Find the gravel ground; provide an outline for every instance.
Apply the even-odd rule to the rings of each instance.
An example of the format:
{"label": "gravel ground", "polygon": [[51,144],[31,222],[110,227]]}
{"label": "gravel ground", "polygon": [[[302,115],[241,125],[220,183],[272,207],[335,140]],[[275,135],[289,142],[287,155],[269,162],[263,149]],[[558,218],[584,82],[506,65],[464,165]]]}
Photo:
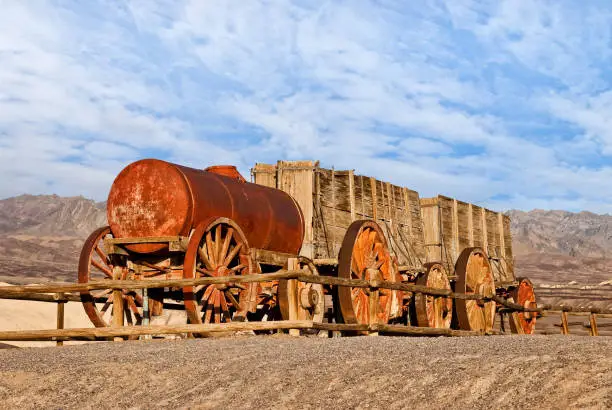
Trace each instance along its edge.
{"label": "gravel ground", "polygon": [[48,408],[117,407],[146,408],[171,407],[224,408],[229,406],[241,408],[271,407],[276,408],[403,408],[415,406],[430,408],[458,407],[463,408],[612,408],[612,337],[533,336],[454,338],[361,337],[325,339],[319,338],[291,338],[287,336],[261,336],[216,339],[106,343],[62,347],[0,350],[0,400],[6,408]]}

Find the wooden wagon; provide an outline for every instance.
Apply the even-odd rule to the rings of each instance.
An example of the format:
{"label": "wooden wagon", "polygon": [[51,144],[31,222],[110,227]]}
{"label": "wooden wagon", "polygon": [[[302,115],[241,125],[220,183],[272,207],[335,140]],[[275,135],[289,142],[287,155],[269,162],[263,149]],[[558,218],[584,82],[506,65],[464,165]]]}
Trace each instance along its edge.
{"label": "wooden wagon", "polygon": [[[285,191],[293,197],[302,209],[305,221],[305,236],[300,255],[312,260],[322,274],[351,278],[363,278],[364,271],[361,266],[351,267],[359,257],[360,235],[373,235],[389,252],[391,263],[390,272],[379,272],[386,279],[449,289],[459,292],[504,295],[527,307],[536,307],[532,284],[526,279],[515,279],[509,216],[444,196],[421,198],[415,191],[370,177],[355,174],[353,170],[322,169],[316,161],[280,161],[276,164],[256,164],[252,171],[253,182]],[[496,313],[495,303],[472,300],[457,300],[455,307],[448,298],[393,292],[382,302],[380,320],[432,327],[450,327],[452,322],[456,327],[468,330],[488,330],[493,327]],[[355,289],[345,291],[339,290],[337,300],[339,320],[350,323],[361,323],[367,321],[368,311],[365,307],[365,296]],[[536,316],[521,312],[510,323],[513,331],[519,333],[533,333]]]}
{"label": "wooden wagon", "polygon": [[[128,165],[115,179],[108,199],[108,225],[93,232],[84,244],[79,262],[78,279],[81,283],[99,280],[147,280],[244,275],[298,269],[306,274],[411,284],[488,296],[500,294],[530,308],[536,302],[530,281],[514,279],[509,221],[504,215],[445,197],[421,199],[415,191],[352,172],[321,168],[316,161],[280,161],[274,165],[256,164],[252,171],[253,184],[246,181],[233,166],[217,166],[199,170],[148,158]],[[488,331],[495,323],[496,303],[490,299],[458,298],[453,305],[452,298],[380,288],[370,296],[370,287],[333,286],[292,280],[273,280],[267,282],[211,284],[178,288],[155,288],[143,293],[122,289],[80,293],[85,310],[96,327],[109,326],[111,305],[113,323],[140,325],[160,317],[168,309],[184,310],[189,323],[219,323],[297,318],[314,321],[332,320],[350,324],[396,323],[430,327]],[[531,333],[536,319],[522,312],[513,325],[516,331]]]}

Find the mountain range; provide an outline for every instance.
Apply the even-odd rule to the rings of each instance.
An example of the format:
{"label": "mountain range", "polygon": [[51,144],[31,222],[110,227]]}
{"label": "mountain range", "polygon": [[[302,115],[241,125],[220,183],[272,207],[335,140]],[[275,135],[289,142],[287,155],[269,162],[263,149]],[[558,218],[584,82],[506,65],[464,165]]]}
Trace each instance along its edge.
{"label": "mountain range", "polygon": [[[0,200],[0,281],[12,283],[28,283],[46,281],[75,281],[77,260],[83,241],[95,228],[106,224],[105,204],[82,197],[61,197],[54,195],[23,195]],[[528,212],[513,210],[508,212],[512,222],[513,245],[516,267],[516,276],[526,276],[536,283],[556,284],[572,282],[597,284],[612,279],[612,216],[583,212],[575,213],[563,211],[532,210]]]}

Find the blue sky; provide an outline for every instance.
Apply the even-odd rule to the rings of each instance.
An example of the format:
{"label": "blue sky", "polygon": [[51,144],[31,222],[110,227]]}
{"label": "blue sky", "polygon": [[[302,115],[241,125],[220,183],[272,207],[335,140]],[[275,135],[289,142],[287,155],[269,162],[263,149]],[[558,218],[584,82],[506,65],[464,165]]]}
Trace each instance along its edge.
{"label": "blue sky", "polygon": [[495,208],[588,210],[601,213],[612,212],[612,3],[605,1],[424,1],[364,0],[112,1],[2,1],[0,56],[0,198],[26,193],[55,193],[104,199],[115,175],[131,161],[145,157],[157,157],[200,168],[217,163],[232,163],[247,175],[254,162],[274,162],[279,159],[317,159],[330,168],[351,169],[415,189],[424,197],[441,193]]}

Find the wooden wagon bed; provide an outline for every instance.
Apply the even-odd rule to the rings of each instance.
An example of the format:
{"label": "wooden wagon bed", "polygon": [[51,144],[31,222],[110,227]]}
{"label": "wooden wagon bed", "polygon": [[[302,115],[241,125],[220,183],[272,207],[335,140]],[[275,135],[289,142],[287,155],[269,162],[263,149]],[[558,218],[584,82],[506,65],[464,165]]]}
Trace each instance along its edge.
{"label": "wooden wagon bed", "polygon": [[417,192],[369,177],[354,174],[353,170],[339,170],[320,168],[318,162],[310,161],[279,161],[276,165],[256,164],[252,170],[253,182],[283,190],[293,196],[303,211],[306,228],[301,255],[314,259],[336,258],[349,225],[355,220],[364,219],[375,220],[383,229],[391,250],[397,256],[399,264],[406,270],[420,271],[426,259],[424,236],[419,197]]}
{"label": "wooden wagon bed", "polygon": [[509,216],[475,205],[440,195],[432,198],[422,198],[420,202],[423,219],[427,258],[427,262],[438,261],[443,263],[450,275],[454,275],[454,264],[462,250],[469,247],[479,247],[486,251],[489,258],[496,283],[500,286],[509,285],[515,281]]}
{"label": "wooden wagon bed", "polygon": [[420,272],[425,262],[442,262],[450,276],[454,276],[454,264],[463,249],[474,246],[483,248],[489,255],[496,282],[502,284],[514,282],[514,275],[509,217],[478,206],[443,196],[431,198],[419,198],[419,194],[415,191],[366,176],[356,175],[353,170],[338,170],[321,168],[318,161],[279,161],[274,165],[257,163],[252,170],[252,178],[255,183],[283,190],[294,198],[303,211],[306,228],[301,255],[314,259],[336,258],[348,227],[355,219],[374,219],[383,229],[391,251],[397,258],[402,271]]}

